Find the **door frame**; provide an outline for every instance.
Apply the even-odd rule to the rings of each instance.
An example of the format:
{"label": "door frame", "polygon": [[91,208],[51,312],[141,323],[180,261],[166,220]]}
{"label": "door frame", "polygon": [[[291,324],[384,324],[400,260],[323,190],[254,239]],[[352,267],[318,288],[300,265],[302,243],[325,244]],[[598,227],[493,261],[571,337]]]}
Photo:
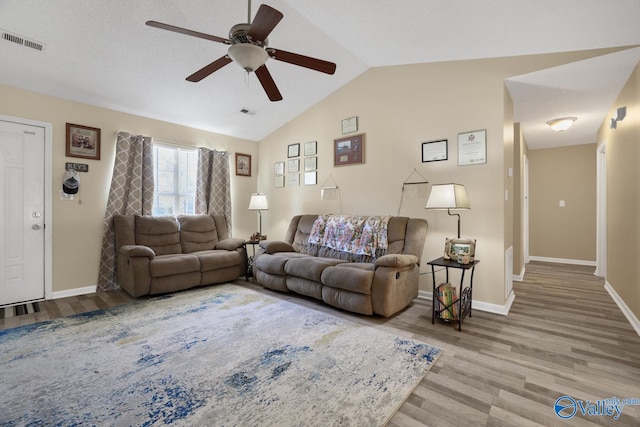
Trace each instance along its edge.
{"label": "door frame", "polygon": [[40,127],[44,129],[44,208],[45,215],[44,228],[44,295],[45,299],[53,299],[52,274],[52,227],[53,223],[52,218],[52,147],[53,143],[52,136],[52,130],[53,126],[51,123],[4,115],[0,114],[0,120],[25,125]]}
{"label": "door frame", "polygon": [[606,205],[607,195],[607,188],[606,149],[607,141],[602,141],[597,148],[597,200],[596,223],[596,269],[594,273],[597,276],[607,278],[607,209]]}

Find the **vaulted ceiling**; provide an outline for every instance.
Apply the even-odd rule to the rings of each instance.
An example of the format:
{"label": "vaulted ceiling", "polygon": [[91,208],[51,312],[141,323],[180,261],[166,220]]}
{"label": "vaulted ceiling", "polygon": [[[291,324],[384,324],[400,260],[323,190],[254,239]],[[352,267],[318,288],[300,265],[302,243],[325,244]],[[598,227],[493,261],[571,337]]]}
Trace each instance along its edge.
{"label": "vaulted ceiling", "polygon": [[[640,2],[633,0],[534,0],[401,0],[273,0],[265,2],[285,15],[269,37],[269,46],[335,62],[338,70],[331,76],[271,59],[266,63],[284,99],[271,103],[254,75],[249,75],[232,63],[196,84],[184,78],[226,53],[227,45],[148,27],[144,22],[154,20],[226,38],[233,24],[247,22],[247,0],[116,0],[102,1],[72,0],[0,0],[0,30],[44,45],[41,51],[0,39],[0,83],[94,105],[252,140],[263,138],[369,68],[379,66],[536,54],[640,45]],[[514,100],[514,114],[532,148],[594,141],[595,131],[640,57],[639,49],[630,49],[613,54],[509,79],[507,86]],[[543,124],[552,117],[565,115],[579,116],[573,131],[550,136]],[[263,2],[252,3],[252,16]],[[251,110],[255,115],[241,114],[242,109]]]}

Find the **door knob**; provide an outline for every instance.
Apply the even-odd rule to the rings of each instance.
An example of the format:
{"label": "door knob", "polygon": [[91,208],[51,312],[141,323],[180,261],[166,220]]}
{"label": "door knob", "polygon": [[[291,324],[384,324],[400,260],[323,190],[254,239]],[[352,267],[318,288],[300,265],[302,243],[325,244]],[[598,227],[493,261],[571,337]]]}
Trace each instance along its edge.
{"label": "door knob", "polygon": [[41,226],[37,224],[34,224],[32,227],[33,230],[37,230],[41,229]]}

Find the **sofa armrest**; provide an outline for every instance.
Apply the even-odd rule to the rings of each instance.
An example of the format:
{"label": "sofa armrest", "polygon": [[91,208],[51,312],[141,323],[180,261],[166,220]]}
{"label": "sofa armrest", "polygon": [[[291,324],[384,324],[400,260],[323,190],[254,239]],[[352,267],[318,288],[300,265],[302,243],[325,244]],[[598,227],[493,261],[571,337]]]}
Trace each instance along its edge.
{"label": "sofa armrest", "polygon": [[155,258],[155,253],[150,247],[141,245],[124,245],[119,248],[119,253],[120,253],[127,257],[147,257],[151,259]]}
{"label": "sofa armrest", "polygon": [[417,256],[408,254],[388,254],[380,257],[376,259],[375,263],[375,267],[400,267],[398,268],[406,267],[417,264],[418,260]]}
{"label": "sofa armrest", "polygon": [[259,247],[266,253],[271,254],[281,252],[294,252],[294,249],[292,245],[286,242],[282,241],[273,241],[265,240],[260,242]]}
{"label": "sofa armrest", "polygon": [[242,247],[244,243],[244,239],[236,238],[230,238],[219,241],[215,244],[215,249],[221,249],[223,250],[234,251]]}

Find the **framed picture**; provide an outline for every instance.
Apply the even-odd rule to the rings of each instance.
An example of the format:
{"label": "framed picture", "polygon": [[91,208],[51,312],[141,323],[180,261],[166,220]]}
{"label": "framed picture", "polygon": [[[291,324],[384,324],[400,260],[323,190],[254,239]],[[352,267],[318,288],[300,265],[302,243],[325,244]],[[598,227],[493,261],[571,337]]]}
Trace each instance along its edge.
{"label": "framed picture", "polygon": [[447,238],[445,242],[444,258],[455,261],[461,264],[467,264],[474,261],[476,245],[476,239],[469,239]]}
{"label": "framed picture", "polygon": [[293,173],[288,175],[288,184],[290,187],[295,186],[299,186],[300,184],[300,174],[298,173]]}
{"label": "framed picture", "polygon": [[294,157],[298,157],[300,154],[300,144],[298,143],[294,144],[292,144],[288,145],[288,155],[287,153],[288,158]]}
{"label": "framed picture", "polygon": [[241,176],[246,176],[251,177],[251,155],[239,153],[235,154],[236,171],[236,175]]}
{"label": "framed picture", "polygon": [[307,171],[312,171],[317,169],[317,157],[313,156],[315,157],[306,157],[304,161],[304,170]]}
{"label": "framed picture", "polygon": [[100,149],[101,129],[74,124],[66,123],[66,156],[97,160],[100,160]]}
{"label": "framed picture", "polygon": [[357,117],[352,117],[342,120],[342,134],[352,133],[357,131],[358,129],[358,121]]}
{"label": "framed picture", "polygon": [[275,162],[274,165],[274,175],[283,175],[285,171],[285,163],[283,162]]}
{"label": "framed picture", "polygon": [[458,134],[458,165],[461,166],[487,163],[486,138],[486,130],[480,130],[476,131],[468,132]]}
{"label": "framed picture", "polygon": [[317,153],[317,141],[309,141],[304,144],[304,154],[305,156],[309,156],[316,155]]}
{"label": "framed picture", "polygon": [[446,140],[442,140],[422,143],[422,163],[426,162],[441,161],[448,160],[448,140],[444,139]]}
{"label": "framed picture", "polygon": [[288,161],[288,172],[299,172],[300,168],[300,163],[299,159],[292,159]]}
{"label": "framed picture", "polygon": [[349,137],[347,137],[334,140],[334,166],[352,165],[364,163],[364,134],[359,134]]}
{"label": "framed picture", "polygon": [[284,179],[285,179],[284,175],[275,175],[274,178],[274,187],[277,188],[283,188],[285,183]]}
{"label": "framed picture", "polygon": [[317,183],[317,173],[318,172],[315,171],[311,172],[305,172],[304,177],[304,184],[307,185],[316,185]]}

